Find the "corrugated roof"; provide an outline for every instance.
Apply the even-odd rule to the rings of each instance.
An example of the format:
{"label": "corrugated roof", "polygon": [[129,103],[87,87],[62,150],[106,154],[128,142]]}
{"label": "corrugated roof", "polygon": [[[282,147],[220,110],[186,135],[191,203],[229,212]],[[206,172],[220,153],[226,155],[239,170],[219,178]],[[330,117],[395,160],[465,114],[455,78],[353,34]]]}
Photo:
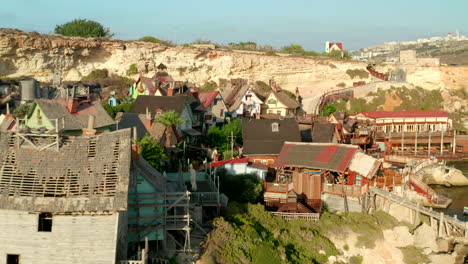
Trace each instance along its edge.
{"label": "corrugated roof", "polygon": [[285,142],[277,159],[274,165],[276,167],[282,167],[286,166],[297,167],[301,167],[315,169],[321,169],[339,172],[344,172],[348,167],[355,153],[358,149],[358,146],[340,144],[320,143]]}
{"label": "corrugated roof", "polygon": [[[301,139],[298,124],[294,118],[287,118],[283,119],[242,119],[243,143],[244,148],[243,151],[243,155],[277,155],[280,151],[282,146],[285,141],[300,141]],[[273,132],[272,127],[272,123],[278,123],[279,132]]]}
{"label": "corrugated roof", "polygon": [[361,152],[357,152],[353,157],[349,167],[350,170],[368,178],[372,178],[374,176],[381,164],[381,162],[374,158]]}
{"label": "corrugated roof", "polygon": [[370,118],[389,118],[410,117],[449,117],[449,116],[445,111],[441,110],[404,110],[400,111],[369,111],[359,113],[362,114]]}

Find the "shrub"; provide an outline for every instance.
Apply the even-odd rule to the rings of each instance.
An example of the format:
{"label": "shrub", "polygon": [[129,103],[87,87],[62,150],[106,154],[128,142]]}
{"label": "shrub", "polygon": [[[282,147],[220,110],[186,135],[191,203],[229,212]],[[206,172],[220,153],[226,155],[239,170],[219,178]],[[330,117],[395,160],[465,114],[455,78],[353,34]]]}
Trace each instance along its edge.
{"label": "shrub", "polygon": [[28,116],[29,117],[32,113],[29,112],[33,109],[32,108],[30,104],[21,104],[20,106],[15,108],[13,112],[14,117],[17,118],[24,118],[27,114]]}
{"label": "shrub", "polygon": [[163,163],[163,159],[167,158],[164,148],[155,140],[151,140],[148,135],[146,135],[139,141],[140,149],[140,153],[143,158],[155,168],[159,170],[161,170]]}
{"label": "shrub", "polygon": [[207,82],[200,87],[199,87],[198,91],[201,92],[207,92],[214,91],[218,88],[218,84],[214,81],[210,81],[208,82]]}
{"label": "shrub", "polygon": [[346,84],[343,82],[339,83],[335,86],[343,88],[346,87]]}
{"label": "shrub", "polygon": [[134,102],[130,101],[131,102],[122,103],[116,106],[111,106],[107,104],[102,105],[109,115],[110,116],[114,119],[117,113],[122,112],[130,112],[134,104]]}
{"label": "shrub", "polygon": [[283,47],[281,50],[282,52],[295,55],[310,56],[315,56],[320,55],[316,52],[312,51],[306,51],[301,45],[295,44],[291,44],[291,45]]}
{"label": "shrub", "polygon": [[265,55],[270,56],[278,56],[277,53],[271,50],[269,50],[265,52]]}
{"label": "shrub", "polygon": [[136,65],[137,64],[131,64],[129,67],[128,71],[127,69],[127,74],[136,74],[138,73],[138,69]]}
{"label": "shrub", "polygon": [[332,50],[332,51],[328,53],[324,53],[324,55],[332,58],[341,59],[351,59],[352,56],[346,51]]}
{"label": "shrub", "polygon": [[332,105],[327,105],[323,108],[323,112],[321,113],[325,116],[328,116],[333,113],[336,112],[336,108]]}
{"label": "shrub", "polygon": [[364,79],[369,77],[369,73],[365,70],[359,69],[349,69],[345,72],[351,77],[349,78],[354,79],[355,77],[359,77],[360,79]]}
{"label": "shrub", "polygon": [[108,70],[106,69],[95,69],[86,76],[82,77],[81,80],[84,81],[99,79],[104,79],[109,77]]}
{"label": "shrub", "polygon": [[109,38],[113,36],[109,28],[105,28],[104,26],[97,22],[91,20],[81,19],[76,19],[72,21],[61,25],[57,25],[54,31],[56,34],[60,34],[66,36],[89,37],[105,37]]}
{"label": "shrub", "polygon": [[145,36],[137,40],[140,41],[146,42],[157,43],[162,43],[163,41],[157,38],[150,36]]}

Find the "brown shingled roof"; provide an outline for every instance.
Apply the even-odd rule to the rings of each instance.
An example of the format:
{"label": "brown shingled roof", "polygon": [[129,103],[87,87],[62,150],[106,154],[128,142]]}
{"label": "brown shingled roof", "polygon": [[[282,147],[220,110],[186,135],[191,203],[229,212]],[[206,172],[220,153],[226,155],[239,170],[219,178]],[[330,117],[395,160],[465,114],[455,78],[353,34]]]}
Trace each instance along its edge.
{"label": "brown shingled roof", "polygon": [[287,107],[291,109],[295,109],[300,107],[300,104],[289,96],[289,95],[284,92],[284,91],[281,90],[277,92],[272,91],[275,95],[278,100],[279,101]]}
{"label": "brown shingled roof", "polygon": [[141,95],[137,97],[137,98],[131,112],[139,114],[146,114],[146,110],[148,107],[149,112],[153,113],[157,110],[160,109],[164,111],[168,111],[172,110],[180,114],[182,113],[185,107],[186,101],[187,100],[186,96],[153,96]]}
{"label": "brown shingled roof", "polygon": [[[251,155],[266,155],[270,154],[275,155],[279,153],[284,142],[287,141],[301,141],[299,129],[297,122],[292,118],[287,118],[283,119],[242,119],[242,126],[244,148],[243,153],[245,156]],[[279,127],[279,132],[272,132],[272,123],[278,123]]]}

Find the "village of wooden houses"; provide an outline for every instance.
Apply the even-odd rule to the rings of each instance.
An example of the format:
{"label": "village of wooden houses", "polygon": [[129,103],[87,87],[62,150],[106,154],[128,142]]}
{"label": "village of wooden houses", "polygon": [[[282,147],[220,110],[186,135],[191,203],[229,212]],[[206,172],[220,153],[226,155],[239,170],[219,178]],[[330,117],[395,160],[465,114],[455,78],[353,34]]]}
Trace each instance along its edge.
{"label": "village of wooden houses", "polygon": [[[224,91],[203,92],[189,82],[175,80],[167,71],[167,66],[161,63],[153,76],[141,75],[129,89],[126,98],[117,98],[112,94],[104,101],[92,86],[85,83],[64,84],[54,78],[54,85],[42,86],[33,79],[20,80],[20,96],[10,101],[0,119],[0,221],[19,228],[1,228],[0,233],[0,263],[111,263],[128,264],[167,263],[174,254],[200,250],[200,244],[211,230],[213,221],[231,201],[251,190],[228,190],[226,179],[249,177],[263,185],[261,203],[272,216],[290,221],[298,220],[318,222],[324,210],[337,213],[383,211],[412,223],[419,221],[419,217],[427,217],[438,236],[468,238],[468,224],[438,210],[448,207],[452,201],[427,185],[421,178],[424,173],[437,171],[442,175],[451,175],[453,169],[445,166],[445,161],[462,159],[468,156],[468,137],[456,131],[448,114],[443,110],[340,112],[324,113],[324,106],[344,93],[324,94],[317,104],[317,112],[307,114],[302,108],[299,90],[294,93],[283,90],[272,79],[268,96],[255,93],[251,81],[243,79],[230,79]],[[31,106],[24,116],[13,116],[12,111],[23,104]]]}

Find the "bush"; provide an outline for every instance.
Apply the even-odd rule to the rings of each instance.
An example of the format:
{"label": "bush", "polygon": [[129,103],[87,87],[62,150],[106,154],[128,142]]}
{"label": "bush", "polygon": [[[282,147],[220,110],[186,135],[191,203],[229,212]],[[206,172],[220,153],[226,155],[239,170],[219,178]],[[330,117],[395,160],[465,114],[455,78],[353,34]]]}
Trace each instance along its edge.
{"label": "bush", "polygon": [[104,79],[109,77],[108,70],[106,69],[96,69],[89,73],[88,75],[81,78],[82,81],[85,81],[99,79]]}
{"label": "bush", "polygon": [[148,135],[145,135],[139,142],[140,148],[140,152],[139,154],[149,163],[155,168],[159,170],[161,170],[161,169],[163,165],[163,159],[167,158],[164,148],[155,140],[151,140]]}
{"label": "bush", "polygon": [[263,185],[256,175],[248,174],[241,174],[233,176],[229,175],[220,175],[220,191],[229,197],[229,201],[233,201],[243,203],[256,203],[261,201],[263,197]]}
{"label": "bush", "polygon": [[422,248],[417,247],[411,245],[399,249],[403,252],[403,261],[408,264],[412,264],[427,263],[430,261],[428,257],[427,256],[423,254],[423,252]]}
{"label": "bush", "polygon": [[127,74],[136,74],[138,73],[138,69],[136,65],[137,64],[131,64],[129,67],[128,71],[127,69]]}
{"label": "bush", "polygon": [[150,36],[145,36],[137,40],[140,41],[153,43],[160,44],[168,46],[173,46],[177,45],[172,41],[168,40],[163,40]]}
{"label": "bush", "polygon": [[343,82],[339,83],[335,86],[343,88],[346,87],[346,84]]}
{"label": "bush", "polygon": [[332,105],[326,105],[323,109],[323,113],[322,111],[323,116],[328,116],[333,113],[336,112],[336,108]]}
{"label": "bush", "polygon": [[291,45],[283,47],[281,50],[282,50],[282,52],[295,55],[310,56],[315,56],[320,55],[316,52],[312,51],[305,51],[303,47],[301,45],[295,44],[291,44]]}
{"label": "bush", "polygon": [[269,50],[265,52],[265,55],[270,56],[278,56],[277,53],[271,50]]}
{"label": "bush", "polygon": [[57,25],[54,31],[56,34],[60,34],[66,36],[89,37],[105,37],[109,38],[113,36],[109,28],[105,28],[104,26],[97,22],[91,20],[81,19],[76,19],[72,21],[61,25]]}
{"label": "bush", "polygon": [[131,112],[131,110],[134,104],[134,102],[125,102],[127,103],[122,103],[116,106],[111,106],[108,104],[104,104],[103,106],[109,115],[110,116],[114,119],[117,113],[122,112]]}
{"label": "bush", "polygon": [[201,86],[198,90],[200,92],[209,92],[214,91],[218,88],[218,84],[214,81],[211,81],[207,82]]}
{"label": "bush", "polygon": [[332,50],[332,51],[328,53],[324,53],[324,55],[332,58],[341,59],[350,59],[352,58],[351,54],[346,51]]}
{"label": "bush", "polygon": [[23,118],[27,115],[28,115],[28,118],[32,113],[29,112],[33,109],[32,108],[30,104],[21,104],[20,106],[14,109],[13,114],[15,118]]}
{"label": "bush", "polygon": [[365,70],[359,69],[349,69],[345,72],[351,77],[349,78],[354,79],[355,77],[359,77],[361,79],[365,79],[369,77],[369,73]]}

